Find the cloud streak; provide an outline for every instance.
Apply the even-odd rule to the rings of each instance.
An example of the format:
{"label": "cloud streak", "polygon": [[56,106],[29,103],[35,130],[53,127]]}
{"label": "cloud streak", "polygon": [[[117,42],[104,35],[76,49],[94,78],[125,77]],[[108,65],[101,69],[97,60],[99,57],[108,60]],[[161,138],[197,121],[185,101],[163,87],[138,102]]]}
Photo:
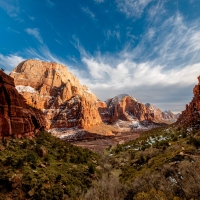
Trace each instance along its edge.
{"label": "cloud streak", "polygon": [[17,0],[5,0],[7,1],[3,0],[0,0],[0,7],[5,11],[6,11],[9,16],[15,18],[17,17],[20,11],[20,9],[19,4]]}
{"label": "cloud streak", "polygon": [[2,54],[0,54],[0,64],[1,68],[3,68],[8,75],[20,62],[21,62],[25,60],[24,58],[20,56],[14,55],[11,54],[6,56]]}
{"label": "cloud streak", "polygon": [[[85,50],[80,44],[79,39],[76,46],[82,56],[82,61],[86,67],[88,75],[84,77],[79,74],[75,74],[80,79],[82,83],[90,87],[97,95],[100,99],[104,100],[113,96],[119,93],[128,93],[144,103],[147,101],[154,104],[163,110],[167,109],[166,105],[171,109],[176,112],[180,111],[184,109],[184,105],[190,101],[192,97],[192,89],[197,82],[196,78],[200,73],[200,59],[199,55],[200,51],[200,28],[198,20],[188,23],[179,12],[172,16],[171,16],[159,25],[159,29],[156,29],[156,25],[160,22],[156,21],[151,26],[147,27],[147,31],[141,36],[141,39],[137,46],[133,46],[128,42],[123,49],[116,54],[107,53],[102,55],[99,51],[92,55]],[[148,46],[144,44],[149,44]]]}
{"label": "cloud streak", "polygon": [[43,43],[43,38],[41,36],[38,28],[28,28],[24,30],[28,33],[28,34],[34,36],[42,45]]}
{"label": "cloud streak", "polygon": [[95,14],[88,8],[90,7],[83,7],[81,8],[83,12],[87,15],[93,20],[95,20],[96,19]]}
{"label": "cloud streak", "polygon": [[144,11],[144,10],[151,1],[152,3],[152,0],[117,0],[116,3],[117,1],[117,6],[120,12],[124,13],[125,14],[127,18],[140,18],[142,14]]}

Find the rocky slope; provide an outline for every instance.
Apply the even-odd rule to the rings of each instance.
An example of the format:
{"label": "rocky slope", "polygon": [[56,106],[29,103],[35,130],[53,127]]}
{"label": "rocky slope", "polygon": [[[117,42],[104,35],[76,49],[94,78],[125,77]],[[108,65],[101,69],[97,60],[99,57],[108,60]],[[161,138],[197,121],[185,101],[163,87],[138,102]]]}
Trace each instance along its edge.
{"label": "rocky slope", "polygon": [[182,112],[177,121],[179,124],[186,125],[190,124],[194,128],[200,128],[200,75],[198,78],[198,85],[195,86],[193,90],[194,97],[190,103],[186,105],[186,109]]}
{"label": "rocky slope", "polygon": [[150,109],[146,107],[146,106],[127,94],[121,94],[117,96],[116,96],[113,98],[109,99],[105,102],[99,102],[98,107],[99,105],[99,111],[101,115],[104,122],[107,122],[112,123],[118,120],[128,121],[133,120],[143,121],[144,120],[153,120],[154,118],[153,114],[152,114]]}
{"label": "rocky slope", "polygon": [[165,110],[163,113],[162,111],[151,104],[149,103],[144,104],[149,108],[154,116],[154,120],[158,122],[176,122],[179,116],[179,114],[175,114],[170,111],[171,110]]}
{"label": "rocky slope", "polygon": [[14,82],[13,78],[12,78],[4,73],[4,72],[0,70],[0,138],[15,136],[15,137],[30,136],[34,135],[37,130],[43,127],[45,127],[46,123],[42,112],[34,108],[32,108],[25,103],[25,99],[21,96],[15,88]]}
{"label": "rocky slope", "polygon": [[[144,121],[148,121],[150,126],[154,125],[153,124],[149,122],[155,122],[157,123],[169,121],[172,122],[176,121],[176,115],[175,115],[170,111],[163,112],[159,109],[149,103],[145,104],[143,104],[137,100],[133,97],[132,97],[127,94],[119,94],[119,95],[107,100],[106,102],[98,102],[98,109],[101,115],[103,121],[109,123],[113,123],[118,121],[118,125],[121,127],[131,127],[129,126],[135,127],[135,128],[144,126],[141,122]],[[145,127],[149,125],[145,122],[145,123]],[[129,122],[131,123],[126,123]]]}
{"label": "rocky slope", "polygon": [[65,127],[69,128],[72,127],[87,128],[93,125],[98,124],[102,122],[101,118],[96,107],[97,98],[86,86],[82,86],[77,78],[69,72],[67,68],[63,65],[51,62],[45,62],[37,60],[26,60],[18,65],[11,73],[10,76],[14,78],[16,88],[24,97],[30,105],[42,110],[44,113],[47,120],[47,128],[60,128]]}

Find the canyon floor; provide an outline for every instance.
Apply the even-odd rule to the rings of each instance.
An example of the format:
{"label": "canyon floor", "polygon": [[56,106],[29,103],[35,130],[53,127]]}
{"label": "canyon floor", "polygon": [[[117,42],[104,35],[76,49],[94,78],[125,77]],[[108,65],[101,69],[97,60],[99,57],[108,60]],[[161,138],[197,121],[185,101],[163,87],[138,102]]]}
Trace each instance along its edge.
{"label": "canyon floor", "polygon": [[70,141],[70,143],[74,144],[74,145],[86,148],[96,152],[100,152],[109,147],[110,146],[114,146],[118,144],[122,144],[125,142],[136,139],[136,138],[140,137],[140,136],[143,131],[141,130],[138,130],[131,132],[132,131],[128,132],[116,133],[115,135],[111,136],[95,135],[90,133],[86,133],[85,135],[86,136],[81,139],[74,141]]}

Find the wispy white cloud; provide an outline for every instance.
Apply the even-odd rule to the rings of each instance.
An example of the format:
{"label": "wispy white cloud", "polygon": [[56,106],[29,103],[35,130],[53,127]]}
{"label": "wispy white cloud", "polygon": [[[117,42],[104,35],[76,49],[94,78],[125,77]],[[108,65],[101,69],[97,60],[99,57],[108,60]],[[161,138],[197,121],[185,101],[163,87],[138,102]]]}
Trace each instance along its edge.
{"label": "wispy white cloud", "polygon": [[47,0],[47,4],[51,7],[53,7],[55,5],[51,0]]}
{"label": "wispy white cloud", "polygon": [[89,16],[91,19],[92,17],[92,21],[93,20],[97,19],[95,18],[95,14],[88,8],[90,7],[83,7],[81,8],[83,12]]}
{"label": "wispy white cloud", "polygon": [[28,16],[28,18],[32,21],[36,20],[35,19],[35,17],[33,16]]}
{"label": "wispy white cloud", "polygon": [[16,18],[20,11],[20,9],[19,5],[18,0],[5,0],[7,1],[3,0],[0,0],[0,7],[7,12],[7,14],[11,17],[12,17]]}
{"label": "wispy white cloud", "polygon": [[155,22],[153,23],[158,22],[163,18],[161,17],[167,12],[164,6],[167,0],[158,0],[156,4],[154,4],[151,6],[150,7],[148,10],[148,21]]}
{"label": "wispy white cloud", "polygon": [[113,30],[115,31],[109,30],[105,30],[104,32],[104,36],[105,35],[107,40],[109,40],[111,38],[118,38],[116,39],[120,41],[120,31],[117,31]]}
{"label": "wispy white cloud", "polygon": [[132,17],[136,18],[140,18],[144,10],[150,2],[154,1],[152,0],[116,0],[119,11],[125,14],[127,18],[131,18]]}
{"label": "wispy white cloud", "polygon": [[89,54],[80,44],[79,40],[77,39],[76,46],[82,56],[82,62],[86,65],[88,75],[84,78],[77,73],[76,76],[78,76],[82,83],[87,85],[96,93],[99,98],[104,100],[117,94],[126,92],[143,102],[148,101],[158,106],[163,110],[167,108],[166,105],[168,105],[170,109],[177,112],[184,109],[184,105],[189,102],[192,97],[192,88],[197,82],[196,78],[200,73],[200,27],[199,21],[187,22],[179,12],[163,21],[157,30],[153,23],[150,27],[147,27],[147,31],[141,37],[141,39],[137,46],[127,43],[123,50],[119,51],[117,55],[109,54],[102,54],[98,52],[93,55]]}
{"label": "wispy white cloud", "polygon": [[28,33],[28,34],[34,36],[42,45],[43,43],[43,38],[41,36],[38,28],[28,28],[24,30]]}
{"label": "wispy white cloud", "polygon": [[6,27],[8,28],[5,30],[9,31],[19,34],[20,32],[10,27]]}
{"label": "wispy white cloud", "polygon": [[57,39],[55,39],[56,42],[61,45],[61,42]]}
{"label": "wispy white cloud", "polygon": [[11,54],[6,56],[2,54],[0,54],[0,67],[4,69],[7,74],[9,74],[12,69],[13,69],[21,62],[25,60],[24,58],[20,56],[14,55]]}

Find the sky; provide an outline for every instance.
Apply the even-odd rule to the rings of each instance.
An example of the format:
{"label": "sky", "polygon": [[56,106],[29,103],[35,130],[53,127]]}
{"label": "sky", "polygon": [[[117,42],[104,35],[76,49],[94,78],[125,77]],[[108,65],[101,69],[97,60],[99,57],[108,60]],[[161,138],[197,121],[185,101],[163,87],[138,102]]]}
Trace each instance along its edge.
{"label": "sky", "polygon": [[38,59],[46,61],[57,62],[65,65],[80,80],[81,84],[86,85],[95,93],[100,100],[105,100],[122,93],[126,93],[134,97],[143,103],[149,102],[164,111],[168,109],[176,113],[185,109],[185,105],[191,101],[193,96],[193,88],[197,83],[197,78],[200,74],[200,0],[66,0],[0,0],[0,67],[4,69],[8,74],[22,61],[28,59]]}

